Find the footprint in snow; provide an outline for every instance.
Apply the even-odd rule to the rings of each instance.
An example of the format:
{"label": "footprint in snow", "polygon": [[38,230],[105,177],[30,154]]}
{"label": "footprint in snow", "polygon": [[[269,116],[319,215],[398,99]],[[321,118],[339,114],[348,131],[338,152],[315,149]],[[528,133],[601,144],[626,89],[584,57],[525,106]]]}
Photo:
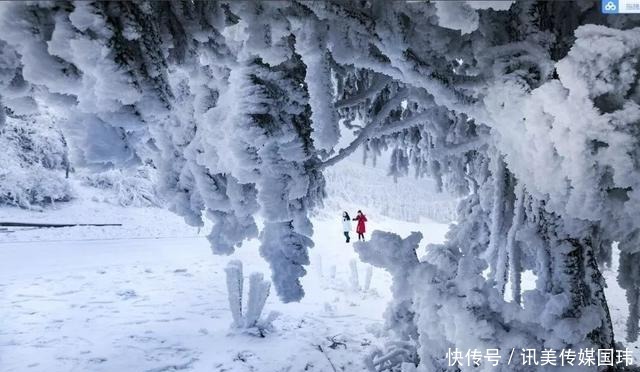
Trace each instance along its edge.
{"label": "footprint in snow", "polygon": [[174,274],[186,276],[193,276],[193,274],[189,273],[186,268],[182,268],[180,269],[176,269],[172,272],[174,272]]}
{"label": "footprint in snow", "polygon": [[116,293],[121,299],[125,300],[138,297],[137,293],[133,290],[123,290]]}
{"label": "footprint in snow", "polygon": [[233,359],[233,361],[239,361],[245,363],[252,357],[255,355],[252,352],[248,351],[239,351]]}
{"label": "footprint in snow", "polygon": [[101,357],[95,357],[93,358],[88,359],[89,364],[90,363],[97,364],[103,363],[107,361],[107,358]]}
{"label": "footprint in snow", "polygon": [[165,341],[158,340],[156,337],[149,336],[129,335],[129,339],[136,342],[141,343],[159,342],[161,343]]}

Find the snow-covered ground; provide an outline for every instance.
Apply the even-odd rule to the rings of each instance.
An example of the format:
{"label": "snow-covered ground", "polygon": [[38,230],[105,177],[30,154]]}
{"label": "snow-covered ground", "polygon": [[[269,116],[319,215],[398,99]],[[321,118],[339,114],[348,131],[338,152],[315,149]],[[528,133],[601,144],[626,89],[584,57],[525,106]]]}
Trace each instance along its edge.
{"label": "snow-covered ground", "polygon": [[[152,208],[124,208],[89,200],[79,200],[39,212],[8,208],[0,209],[0,220],[40,222],[122,223],[123,227],[77,227],[53,229],[28,229],[0,235],[0,371],[172,371],[176,370],[215,371],[332,371],[331,362],[337,370],[363,371],[363,356],[375,339],[389,295],[390,277],[383,271],[374,268],[370,293],[353,291],[349,283],[349,262],[356,257],[350,244],[344,244],[339,218],[329,218],[330,211],[322,211],[314,221],[316,246],[311,253],[312,264],[303,282],[307,294],[301,303],[283,304],[272,293],[264,311],[278,311],[282,315],[274,322],[275,330],[264,338],[237,333],[230,328],[231,318],[227,303],[224,268],[229,259],[242,259],[246,276],[254,271],[269,273],[257,250],[257,241],[251,241],[229,257],[212,256],[204,231],[185,225],[180,218],[164,210]],[[397,221],[369,214],[369,229],[392,230],[404,235],[413,230],[423,231],[426,243],[442,241],[448,226],[424,220],[420,224]],[[365,275],[365,266],[359,263],[361,285]],[[330,278],[335,265],[335,280]]]}
{"label": "snow-covered ground", "polygon": [[[300,303],[282,304],[274,293],[268,299],[265,312],[276,311],[282,314],[274,323],[274,330],[263,338],[239,332],[230,327],[232,321],[227,300],[224,268],[230,259],[243,260],[245,277],[257,270],[269,276],[268,264],[258,255],[258,241],[250,241],[229,257],[212,255],[206,237],[210,225],[200,230],[186,225],[179,216],[158,208],[119,207],[103,201],[109,198],[100,191],[76,185],[76,200],[39,211],[0,207],[0,221],[72,223],[121,223],[122,227],[78,227],[47,229],[25,229],[0,233],[0,371],[55,371],[125,372],[132,371],[292,371],[364,371],[363,357],[381,340],[382,315],[390,296],[390,277],[386,272],[374,268],[370,292],[353,290],[350,280],[350,262],[357,258],[351,245],[344,242],[339,219],[343,208],[351,213],[362,208],[369,217],[368,232],[378,229],[407,235],[412,231],[421,231],[424,236],[418,256],[424,254],[426,245],[443,241],[448,225],[423,218],[417,223],[390,219],[368,204],[381,208],[396,202],[404,184],[390,186],[388,196],[383,192],[369,193],[366,206],[355,204],[365,185],[373,183],[381,191],[390,179],[382,179],[383,171],[360,167],[356,162],[338,165],[328,179],[333,194],[313,218],[315,246],[310,253],[311,263],[303,280],[306,296]],[[617,260],[614,256],[614,269],[603,272],[608,283],[607,294],[617,339],[623,340],[627,312],[626,299],[615,278]],[[406,192],[424,196],[416,200],[417,209],[423,212],[440,205],[433,191],[412,189]],[[534,287],[535,277],[525,272],[523,289]],[[364,286],[366,266],[358,261],[360,285]],[[639,344],[628,344],[635,352]],[[452,201],[442,196],[443,204]]]}

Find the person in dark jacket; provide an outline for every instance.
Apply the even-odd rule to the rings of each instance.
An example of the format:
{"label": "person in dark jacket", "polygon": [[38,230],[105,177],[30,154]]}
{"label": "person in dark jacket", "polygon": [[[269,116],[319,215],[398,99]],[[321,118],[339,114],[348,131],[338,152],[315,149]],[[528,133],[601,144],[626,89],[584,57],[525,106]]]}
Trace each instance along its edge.
{"label": "person in dark jacket", "polygon": [[357,215],[358,216],[352,220],[357,221],[356,233],[358,234],[358,240],[365,240],[364,234],[366,230],[365,222],[367,222],[367,218],[366,217],[361,210],[358,210]]}

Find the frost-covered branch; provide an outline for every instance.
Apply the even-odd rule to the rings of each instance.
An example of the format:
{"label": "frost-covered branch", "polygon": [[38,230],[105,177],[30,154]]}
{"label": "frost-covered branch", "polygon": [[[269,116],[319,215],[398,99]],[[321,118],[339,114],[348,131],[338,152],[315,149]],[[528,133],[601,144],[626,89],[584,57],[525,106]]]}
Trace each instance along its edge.
{"label": "frost-covered branch", "polygon": [[[639,21],[631,16],[601,17],[596,3],[530,1],[526,2],[334,2],[188,2],[173,0],[164,2],[0,2],[0,99],[7,127],[32,115],[55,119],[69,144],[72,163],[92,169],[131,168],[146,164],[157,169],[161,198],[190,224],[202,226],[206,217],[214,223],[209,239],[214,253],[230,254],[247,239],[260,238],[260,253],[271,266],[274,287],[283,301],[298,301],[304,294],[300,279],[304,275],[314,232],[309,215],[325,196],[323,170],[364,146],[366,156],[393,149],[392,176],[433,176],[439,189],[461,197],[457,219],[444,244],[430,247],[424,261],[417,260],[418,235],[403,238],[379,232],[357,248],[363,259],[394,273],[394,300],[387,315],[388,331],[416,348],[421,370],[443,370],[442,359],[447,347],[472,348],[612,347],[614,340],[597,259],[611,255],[611,241],[619,241],[625,258],[640,244],[640,177],[638,172],[640,103],[638,88]],[[630,340],[637,331],[637,294],[633,270],[621,264],[621,279],[631,299]],[[337,150],[341,121],[349,130],[356,117],[366,124],[347,147]],[[251,304],[257,309],[264,300],[264,282],[255,276]],[[536,275],[536,288],[525,292],[518,285],[525,269]],[[404,358],[403,352],[391,350],[376,355],[386,362]],[[507,284],[513,289],[511,301],[505,301]],[[230,284],[238,293],[237,272]],[[475,325],[463,333],[458,324]],[[235,300],[235,313],[243,310]]]}
{"label": "frost-covered branch", "polygon": [[[383,124],[392,110],[397,109],[401,104],[409,95],[410,91],[406,89],[400,91],[384,105],[371,121],[359,132],[357,136],[349,145],[344,148],[339,150],[338,154],[322,162],[321,168],[327,167],[335,164],[351,154],[367,140],[372,137]],[[419,118],[415,118],[415,120],[407,119],[390,124],[398,128],[399,128],[414,124]]]}
{"label": "frost-covered branch", "polygon": [[367,101],[371,101],[386,85],[390,83],[393,79],[387,76],[380,74],[374,74],[373,82],[370,86],[354,93],[347,98],[340,100],[335,102],[334,107],[338,109],[354,106]]}

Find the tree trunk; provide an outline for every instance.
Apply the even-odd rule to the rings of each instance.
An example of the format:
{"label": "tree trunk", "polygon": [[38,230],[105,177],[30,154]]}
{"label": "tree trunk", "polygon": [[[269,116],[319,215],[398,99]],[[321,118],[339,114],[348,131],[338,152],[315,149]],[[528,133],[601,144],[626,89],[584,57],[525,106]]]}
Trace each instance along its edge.
{"label": "tree trunk", "polygon": [[[594,240],[589,236],[581,238],[567,237],[559,233],[562,220],[554,215],[545,215],[551,219],[545,221],[550,228],[551,245],[550,254],[551,279],[550,294],[555,295],[563,293],[567,294],[570,300],[559,321],[574,318],[577,322],[586,321],[590,311],[596,310],[601,323],[586,334],[579,337],[584,336],[589,344],[583,346],[598,349],[611,349],[615,347],[612,323],[604,291],[605,284],[597,263],[593,244]],[[575,344],[584,342],[576,337]]]}

